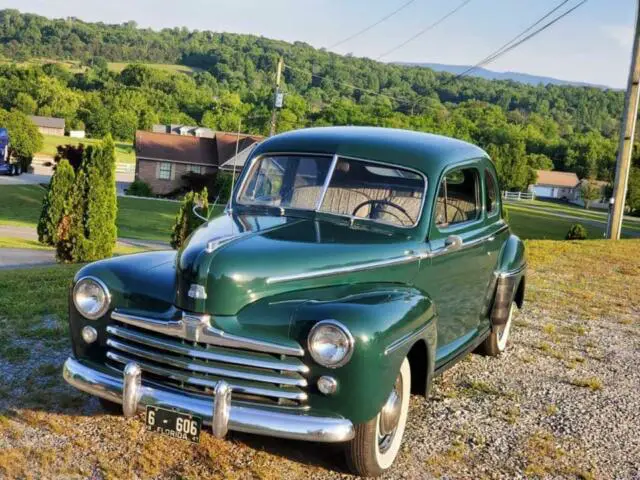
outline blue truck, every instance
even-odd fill
[[[0,128],[0,174],[15,175],[20,175],[22,172],[22,166],[20,162],[12,163],[10,162],[9,147],[9,136],[8,132],[6,128]]]

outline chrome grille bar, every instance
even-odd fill
[[[244,367],[226,368],[217,365],[195,360],[191,360],[174,356],[166,353],[149,350],[118,341],[111,338],[107,340],[107,346],[129,354],[149,360],[189,371],[222,377],[235,378],[278,385],[300,386],[302,387],[307,386],[307,380],[298,374],[286,375],[271,374],[253,370]]]
[[[211,326],[209,315],[199,314],[189,314],[184,312],[181,320],[161,320],[125,313],[114,309],[110,317],[120,322],[140,328],[187,340],[226,347],[245,349],[282,355],[303,356],[305,351],[298,345],[285,345],[258,340],[228,333]]]
[[[162,338],[151,334],[141,333],[132,329],[111,325],[106,328],[108,333],[114,336],[161,350],[191,357],[198,359],[272,370],[300,373],[304,374],[309,372],[309,368],[297,358],[288,358],[276,359],[265,354],[251,353],[238,350],[225,350],[217,347],[213,350],[199,347],[186,345],[174,340]]]
[[[176,370],[159,366],[131,357],[111,351],[107,351],[107,358],[118,363],[125,365],[130,362],[135,362],[144,371],[180,382],[207,388],[214,389],[221,378],[210,377],[206,377],[198,375],[192,375]],[[306,392],[294,387],[278,387],[270,388],[266,386],[257,386],[248,382],[230,379],[225,379],[229,384],[234,392],[273,398],[301,401],[305,401],[308,397]]]

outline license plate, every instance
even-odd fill
[[[146,419],[147,431],[163,434],[171,437],[189,441],[195,443],[199,443],[200,431],[201,431],[202,419],[199,417],[162,408],[151,406],[147,406],[146,411]]]

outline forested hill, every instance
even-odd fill
[[[580,176],[609,180],[613,174],[618,126],[623,104],[623,92],[584,87],[526,85],[510,81],[492,81],[475,78],[454,79],[452,75],[424,68],[385,64],[367,59],[336,55],[299,42],[291,44],[255,36],[189,30],[181,28],[159,30],[140,29],[132,22],[120,25],[89,23],[76,19],[51,19],[10,10],[0,11],[0,53],[7,61],[0,71],[0,106],[6,109],[17,108],[28,113],[62,116],[72,125],[82,121],[91,135],[98,136],[110,131],[118,138],[132,140],[135,128],[148,128],[154,122],[196,123],[219,129],[234,130],[240,118],[246,130],[267,133],[275,69],[278,57],[284,56],[286,67],[284,73],[285,107],[279,114],[278,131],[314,125],[367,124],[434,132],[469,140],[487,149],[496,163],[505,188],[525,188],[532,177],[532,168],[552,168],[575,171]],[[108,70],[106,61],[130,63],[177,63],[198,68],[191,76],[135,64],[120,71]],[[53,64],[41,66],[36,64],[52,60],[78,60],[75,71]]]

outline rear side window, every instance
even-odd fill
[[[450,226],[475,220],[479,217],[480,209],[480,203],[478,173],[475,168],[464,168],[450,171],[441,183],[436,205],[436,225],[441,228]]]
[[[496,184],[493,175],[489,171],[485,171],[486,193],[486,200],[485,198],[487,213],[490,216],[496,213],[499,209],[498,200],[498,196]]]

